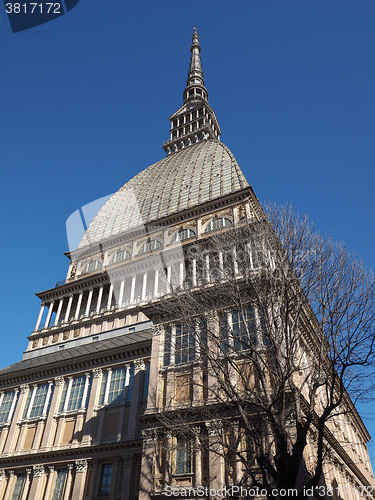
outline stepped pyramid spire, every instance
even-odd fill
[[[164,149],[168,155],[185,148],[200,141],[209,139],[220,140],[221,131],[214,112],[207,102],[208,94],[205,84],[202,69],[200,54],[199,36],[196,27],[192,37],[191,55],[190,64],[186,87],[183,94],[184,101],[182,107],[169,118],[171,122],[170,139],[163,144]]]

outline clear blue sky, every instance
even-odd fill
[[[192,28],[197,25],[200,34],[203,66],[210,103],[216,113],[223,132],[222,140],[232,151],[260,201],[292,202],[299,210],[308,214],[322,232],[332,232],[334,238],[343,241],[370,265],[375,267],[374,246],[375,122],[375,2],[371,0],[272,0],[177,2],[168,1],[80,0],[79,4],[67,14],[52,22],[25,32],[12,34],[2,3],[0,7],[1,115],[0,124],[2,182],[1,210],[2,218],[2,296],[1,305],[2,331],[1,368],[18,361],[27,345],[26,337],[33,330],[40,304],[34,293],[54,286],[56,281],[64,279],[67,270],[65,222],[68,216],[79,207],[115,191],[136,173],[165,156],[160,144],[168,138],[169,116],[180,106],[188,68]],[[371,432],[375,438],[375,422],[364,418]],[[364,410],[370,418],[371,407]]]

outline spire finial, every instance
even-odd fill
[[[170,135],[170,139],[162,145],[168,155],[192,145],[198,142],[209,139],[216,140],[220,140],[221,131],[214,112],[207,102],[208,94],[205,86],[200,57],[200,52],[199,35],[195,26],[192,37],[191,54],[187,84],[183,96],[184,101],[182,107],[170,117],[171,124]]]
[[[184,101],[191,100],[195,93],[193,88],[200,88],[202,91],[197,93],[206,100],[208,96],[207,90],[205,87],[200,56],[200,51],[199,36],[197,31],[197,27],[194,27],[194,31],[192,36],[191,55],[189,71],[188,75],[187,84],[183,95]]]

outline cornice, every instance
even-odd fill
[[[45,465],[61,462],[72,461],[83,458],[91,461],[100,458],[112,457],[114,452],[120,452],[124,450],[136,453],[141,453],[142,447],[142,441],[139,437],[138,439],[91,446],[83,446],[71,447],[63,449],[56,449],[45,451],[39,449],[37,453],[33,454],[28,451],[21,455],[1,456],[1,464],[3,468],[16,467],[22,468],[43,463]]]
[[[100,352],[92,353],[69,359],[64,359],[44,366],[36,365],[16,372],[0,375],[0,385],[1,389],[9,389],[15,386],[36,381],[48,380],[60,375],[70,375],[74,373],[85,371],[115,363],[126,362],[141,357],[150,357],[151,353],[151,337],[150,339],[140,342],[135,345],[117,347]],[[70,352],[66,349],[65,353]]]

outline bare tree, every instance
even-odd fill
[[[251,485],[267,492],[268,498],[275,498],[275,491],[298,489],[298,498],[308,498],[306,491],[316,491],[324,482],[324,466],[334,444],[337,456],[346,454],[342,422],[348,420],[355,426],[362,425],[354,406],[355,401],[366,399],[372,389],[374,364],[375,314],[375,282],[373,273],[341,243],[334,243],[330,237],[320,235],[306,217],[297,216],[291,207],[270,206],[264,219],[218,230],[190,246],[185,246],[186,275],[184,285],[171,291],[157,306],[145,311],[155,323],[164,325],[164,350],[161,362],[166,373],[173,368],[178,385],[177,391],[167,392],[156,402],[157,432],[162,443],[167,430],[189,444],[194,454],[201,451],[202,481],[213,472],[204,463],[208,454],[215,454],[224,464],[226,485]],[[159,454],[171,453],[167,445]],[[172,473],[164,467],[164,475]]]

